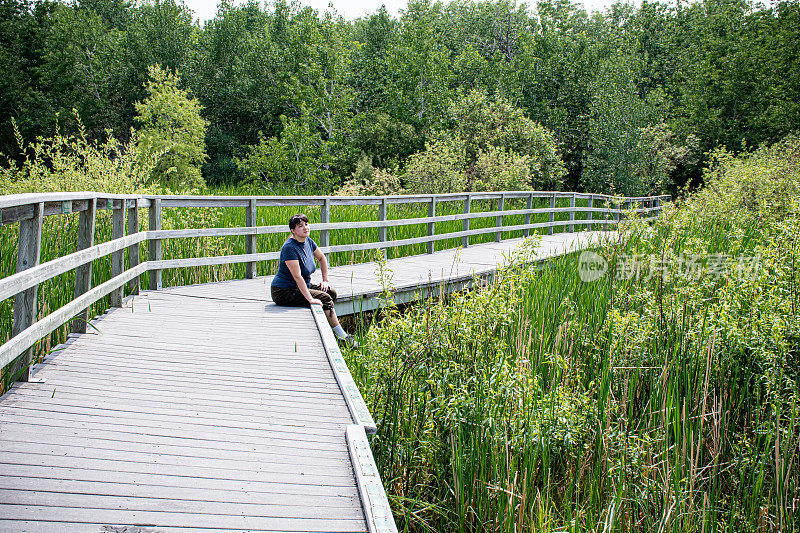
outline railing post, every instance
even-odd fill
[[[593,213],[591,210],[593,207],[593,195],[590,195],[587,201],[587,217],[586,230],[591,232],[592,228],[592,224],[591,222],[593,218]]]
[[[555,209],[555,202],[556,196],[554,192],[550,197],[550,207],[551,211],[549,213],[549,221],[548,234],[553,236],[554,230],[554,225],[553,227],[554,219],[554,212],[551,210]]]
[[[256,227],[257,223],[257,200],[253,197],[249,202],[246,212],[246,227]],[[257,235],[254,234],[245,236],[245,250],[246,254],[253,254],[257,253]],[[246,279],[254,279],[257,275],[257,261],[246,262]]]
[[[569,232],[572,233],[574,232],[574,227],[575,213],[574,209],[576,204],[576,195],[573,191],[570,201],[570,206],[571,210],[569,219],[570,221],[569,228]]]
[[[325,197],[323,200],[323,203],[321,207],[321,215],[320,222],[326,224],[330,222],[330,212],[331,202],[329,197]],[[328,247],[330,244],[330,230],[324,228],[320,233],[320,246],[324,247]]]
[[[127,215],[128,235],[132,235],[139,232],[138,202],[137,198],[132,200],[123,200],[128,203],[127,208]],[[128,247],[129,268],[133,268],[139,265],[140,260],[139,255],[140,243],[136,243]],[[133,295],[139,295],[140,281],[138,276],[133,278],[129,282],[129,293]]]
[[[42,228],[44,211],[44,202],[34,204],[34,210],[32,218],[20,221],[19,226],[18,251],[16,272],[20,272],[38,265],[40,261]],[[14,296],[14,315],[12,329],[12,338],[33,324],[37,314],[37,300],[38,284]],[[16,374],[22,372],[17,380],[27,382],[29,375],[27,369],[32,361],[33,349],[29,347],[13,364],[9,370],[13,380]]]
[[[496,227],[501,228],[500,231],[495,232],[495,242],[501,242],[502,238],[503,216],[499,214],[496,218]],[[504,211],[504,205],[505,195],[503,192],[497,201],[497,211]]]
[[[125,207],[126,200],[122,199],[118,207],[114,200],[112,215],[112,239],[118,239],[124,237],[125,233]],[[120,250],[116,252],[113,252],[111,258],[112,278],[121,275],[123,271],[123,265],[124,251]],[[110,293],[110,305],[113,307],[121,307],[123,296],[123,287],[121,286]]]
[[[468,215],[471,211],[471,205],[472,199],[471,195],[467,192],[467,197],[464,201],[463,213]],[[470,227],[470,219],[467,218],[463,220],[463,231],[469,231]],[[462,236],[462,246],[466,248],[469,246],[469,235]]]
[[[529,193],[526,202],[526,209],[532,209],[533,197],[533,193]],[[525,225],[529,225],[531,222],[531,213],[526,213],[524,220]],[[523,230],[523,236],[527,238],[530,234],[530,230],[531,229],[527,228]]]
[[[436,204],[437,200],[435,194],[431,199],[428,209],[428,217],[436,217]],[[435,223],[429,221],[427,231],[429,237],[435,236]],[[427,254],[433,254],[435,250],[435,242],[432,240],[427,242]]]
[[[161,199],[153,199],[149,211],[149,220],[148,227],[149,231],[157,231],[161,230]],[[162,258],[162,246],[161,239],[150,239],[148,243],[148,261],[160,261]],[[150,290],[160,290],[162,287],[162,273],[161,269],[151,269],[149,272],[149,280]]]
[[[378,220],[381,222],[385,222],[387,219],[387,211],[388,205],[386,197],[383,197],[378,207]],[[387,242],[387,226],[379,226],[379,242]]]
[[[620,214],[619,212],[620,208],[620,203],[619,198],[615,197],[613,201],[614,209],[615,213],[614,214],[614,219],[617,223],[616,226],[617,230],[619,228]]]
[[[78,239],[77,248],[80,250],[93,246],[95,229],[95,218],[97,202],[97,198],[92,198],[87,200],[87,204],[86,209],[80,212],[79,217]],[[87,292],[91,286],[92,268],[92,262],[76,267],[74,294],[75,299]],[[75,333],[85,333],[88,320],[88,307],[78,313],[74,318],[72,324],[72,331]]]

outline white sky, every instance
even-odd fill
[[[381,5],[385,5],[389,13],[395,16],[407,5],[407,0],[301,0],[302,5],[309,5],[320,12],[327,9],[329,2],[333,4],[337,12],[345,18],[351,20],[377,11]],[[195,18],[199,18],[201,23],[212,18],[216,15],[218,0],[184,0],[187,6],[194,11]],[[582,0],[588,11],[601,11],[612,4],[614,0]],[[638,5],[641,0],[630,0]],[[529,5],[536,1],[528,1]]]

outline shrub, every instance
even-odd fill
[[[371,158],[365,154],[358,161],[354,172],[336,192],[337,195],[344,196],[375,195],[387,195],[398,194],[402,191],[399,178],[393,173],[387,170],[373,167],[371,163]]]
[[[199,169],[207,158],[205,147],[205,134],[208,122],[200,116],[202,108],[197,99],[189,97],[187,92],[178,88],[179,80],[177,76],[166,71],[159,66],[151,66],[148,71],[150,78],[146,86],[148,96],[144,101],[135,103],[137,114],[135,120],[140,126],[139,136],[140,150],[146,158],[156,157],[157,162],[150,175],[150,181],[172,190],[180,190],[201,187],[205,185]]]
[[[235,158],[237,167],[251,181],[264,185],[289,184],[297,188],[315,189],[324,188],[332,176],[329,166],[331,159],[328,142],[324,141],[320,133],[310,126],[309,117],[292,118],[281,115],[283,129],[280,136],[268,138],[260,137],[259,144],[248,148],[246,156],[242,159]]]
[[[406,167],[405,182],[406,187],[410,192],[423,194],[460,192],[466,190],[467,180],[465,172],[465,156],[462,144],[452,140],[437,140],[426,146],[425,150],[412,155]]]
[[[75,135],[65,135],[57,130],[51,138],[39,138],[35,142],[26,144],[15,127],[17,141],[24,158],[21,163],[9,160],[6,165],[0,165],[0,192],[7,194],[32,192],[78,191],[89,190],[101,192],[132,193],[141,191],[155,166],[158,154],[141,152],[135,131],[131,133],[131,139],[127,144],[119,141],[109,132],[107,140],[102,143],[89,140],[78,114],[74,112],[78,130]]]

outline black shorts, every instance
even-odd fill
[[[286,288],[282,288],[271,286],[271,293],[273,301],[276,305],[298,307],[310,307],[310,303],[306,299],[300,290],[296,287]],[[337,296],[336,291],[329,287],[327,291],[322,291],[320,285],[316,284],[311,284],[309,291],[312,297],[321,301],[323,309],[327,311],[333,309]]]

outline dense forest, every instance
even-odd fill
[[[160,115],[157,107],[142,105],[166,85],[186,106],[162,96],[168,129],[191,130],[184,159],[208,185],[290,185],[299,190],[335,190],[350,176],[359,180],[353,192],[399,188],[423,190],[433,182],[440,190],[522,186],[630,194],[676,191],[687,184],[697,184],[712,149],[721,146],[735,152],[775,142],[800,127],[800,3],[793,1],[761,5],[738,0],[707,0],[674,6],[646,1],[638,8],[619,2],[603,13],[590,13],[567,0],[546,0],[531,6],[507,0],[435,2],[412,0],[397,18],[383,10],[354,21],[282,0],[263,6],[253,1],[238,7],[222,1],[215,18],[200,26],[187,6],[175,1],[80,0],[66,4],[51,0],[1,0],[0,5],[0,148],[7,165],[24,157],[21,143],[85,128],[87,137],[102,143],[111,134],[123,144]]]

